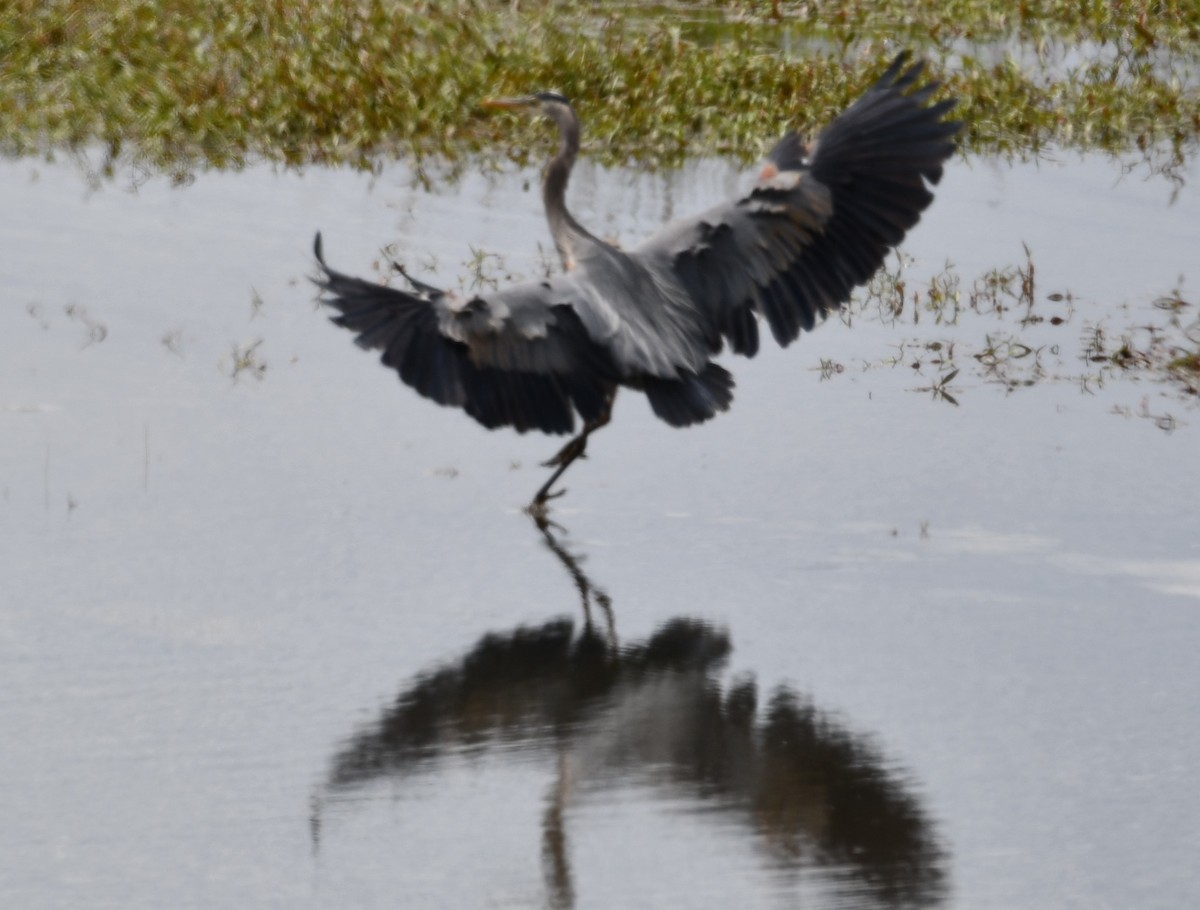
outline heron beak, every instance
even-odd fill
[[[532,97],[524,97],[522,98],[510,98],[486,99],[480,102],[480,106],[487,109],[498,109],[502,110],[521,109],[532,106],[536,103],[536,99]]]

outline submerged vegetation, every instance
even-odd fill
[[[959,99],[968,151],[1025,156],[1052,145],[1150,154],[1167,167],[1196,146],[1200,128],[1200,7],[1192,0],[955,0],[840,0],[836,3],[687,3],[647,8],[635,4],[431,2],[392,0],[8,0],[0,10],[0,152],[22,154],[101,150],[103,171],[129,166],[183,178],[199,167],[229,168],[259,159],[286,164],[347,163],[369,168],[390,157],[447,161],[486,146],[522,161],[528,136],[480,115],[476,103],[485,96],[554,87],[576,99],[588,122],[588,153],[606,162],[673,163],[695,153],[754,158],[784,127],[815,128],[854,99],[900,46],[913,48]]]

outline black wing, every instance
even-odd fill
[[[534,429],[549,433],[573,432],[575,411],[588,421],[601,415],[616,379],[604,351],[591,341],[571,306],[554,303],[549,284],[520,285],[489,296],[467,300],[410,279],[411,292],[343,275],[326,265],[319,233],[313,245],[321,273],[314,280],[323,293],[321,301],[340,312],[331,321],[356,333],[356,343],[362,348],[382,350],[382,363],[397,371],[402,381],[438,404],[460,407],[487,428],[511,426],[520,432]]]
[[[900,54],[873,87],[824,130],[811,148],[795,133],[785,136],[772,150],[756,185],[747,196],[664,230],[633,251],[648,267],[676,282],[697,307],[711,346],[727,340],[734,351],[752,357],[758,350],[757,316],[765,317],[777,341],[785,346],[848,298],[853,288],[867,281],[934,198],[927,185],[940,181],[944,162],[954,151],[953,138],[962,124],[942,119],[955,103],[952,99],[929,104],[937,82],[911,92],[924,67],[919,63],[905,70],[907,54]]]

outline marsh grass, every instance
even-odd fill
[[[244,344],[234,343],[231,347],[231,355],[230,377],[235,383],[244,375],[248,375],[260,381],[266,376],[267,364],[261,357],[259,350],[265,339],[259,338],[252,342]]]
[[[1029,0],[1015,5],[992,0],[844,1],[834,4],[683,3],[665,7],[571,3],[395,2],[364,0],[8,0],[0,9],[0,150],[12,155],[83,153],[99,177],[123,168],[185,180],[197,168],[236,168],[256,159],[291,165],[337,163],[369,168],[390,157],[406,157],[418,166],[455,161],[482,148],[522,163],[543,145],[527,125],[480,114],[476,102],[488,95],[557,88],[575,99],[588,124],[587,152],[607,163],[674,164],[695,153],[753,159],[786,127],[813,132],[860,93],[899,46],[912,47],[960,100],[967,151],[1027,156],[1052,145],[1146,153],[1168,167],[1195,146],[1200,127],[1200,14],[1193,0]],[[1090,52],[1074,55],[1063,51],[1081,44]]]
[[[1161,395],[1193,407],[1200,406],[1200,309],[1177,288],[1149,303],[1115,306],[1108,301],[1084,301],[1069,291],[1039,292],[1033,252],[1025,246],[1023,261],[967,279],[952,263],[918,281],[905,276],[911,262],[900,253],[848,304],[842,322],[872,319],[907,332],[886,354],[862,359],[862,370],[904,367],[928,381],[912,390],[932,394],[935,399],[958,405],[964,379],[973,378],[1013,393],[1047,382],[1072,383],[1088,394],[1114,381],[1155,383]],[[1153,418],[1162,429],[1175,429],[1179,423],[1171,414],[1150,414],[1147,395],[1139,409],[1121,408],[1120,414]],[[822,360],[819,371],[825,380],[845,371],[845,366]],[[1127,315],[1126,321],[1113,316],[1097,321],[1082,319],[1081,314],[1099,311]]]

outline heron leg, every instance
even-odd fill
[[[544,485],[538,490],[531,504],[531,510],[540,510],[548,500],[562,495],[566,489],[551,493],[550,491],[553,485],[576,459],[586,455],[587,440],[591,433],[609,423],[616,392],[614,390],[609,396],[603,412],[595,418],[586,422],[582,431],[572,439],[554,456],[543,464],[547,467],[555,467],[554,471]]]
[[[551,458],[540,463],[542,467],[556,467],[570,462],[586,453],[586,441],[590,424],[585,424],[584,430],[570,440]]]

